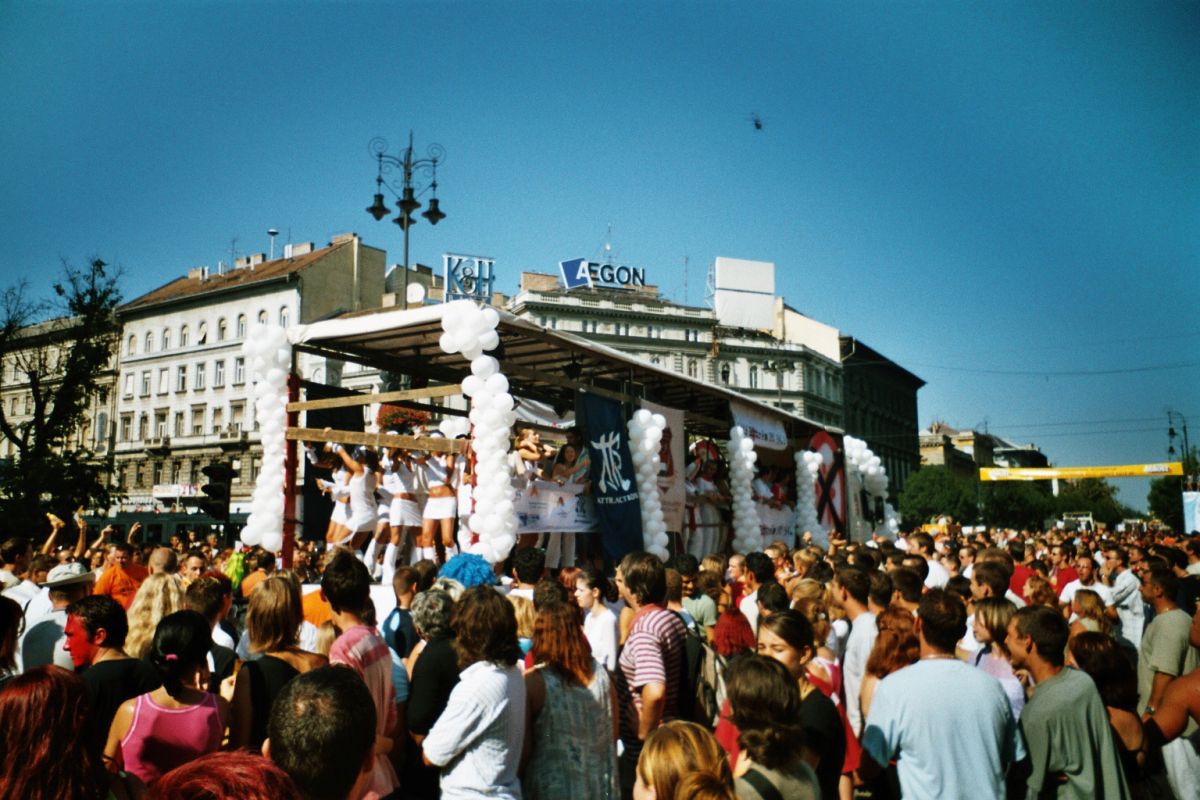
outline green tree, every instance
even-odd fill
[[[1074,481],[1067,481],[1061,487],[1054,507],[1058,513],[1080,511],[1090,512],[1097,523],[1102,523],[1111,528],[1126,518],[1137,516],[1137,512],[1121,503],[1117,498],[1115,486],[1102,479],[1083,479]]]
[[[1148,507],[1152,515],[1177,532],[1183,532],[1184,523],[1182,502],[1183,478],[1179,476],[1168,476],[1152,480],[1150,486],[1147,498]],[[1195,447],[1184,458],[1184,475],[1194,475],[1200,471],[1200,457]]]
[[[42,302],[31,297],[26,282],[9,288],[0,295],[0,390],[20,401],[18,414],[0,402],[0,433],[12,446],[14,455],[0,463],[0,510],[8,529],[32,535],[46,527],[45,511],[53,511],[65,520],[78,507],[101,510],[112,503],[109,485],[112,459],[98,456],[91,446],[98,437],[103,442],[105,432],[81,435],[89,426],[88,412],[100,388],[97,380],[113,359],[120,328],[113,312],[120,301],[117,271],[109,271],[103,262],[95,259],[84,269],[64,262],[62,279],[54,285],[54,299]]]
[[[978,479],[956,475],[944,466],[924,466],[907,478],[904,490],[899,499],[899,509],[908,526],[915,526],[941,515],[948,515],[961,524],[972,524],[978,516]]]
[[[1022,481],[1000,481],[984,483],[984,521],[989,525],[1022,529],[1040,529],[1053,510],[1053,498],[1044,482]]]

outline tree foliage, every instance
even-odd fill
[[[0,388],[19,395],[24,413],[12,414],[12,408],[0,403],[0,433],[13,445],[13,456],[0,463],[0,509],[10,530],[32,533],[45,525],[44,512],[51,510],[64,517],[79,507],[102,510],[112,503],[108,478],[112,462],[95,454],[91,446],[94,436],[77,436],[89,426],[88,411],[99,389],[98,382],[118,343],[119,324],[113,313],[121,298],[118,287],[119,271],[112,271],[97,259],[84,268],[76,268],[65,262],[51,300],[41,301],[31,297],[27,282],[19,283],[0,294]]]
[[[1055,509],[1057,513],[1085,511],[1091,513],[1096,521],[1112,528],[1124,519],[1137,516],[1137,512],[1121,503],[1116,496],[1116,487],[1102,479],[1084,479],[1064,483],[1056,500]]]
[[[1041,529],[1053,512],[1054,498],[1045,482],[1021,481],[1002,481],[984,483],[984,520],[988,525],[1011,528],[1035,530]]]
[[[1177,532],[1183,532],[1184,523],[1182,497],[1184,479],[1179,476],[1168,476],[1152,480],[1150,486],[1147,498],[1148,507],[1152,515]],[[1194,447],[1183,459],[1185,475],[1194,475],[1200,472],[1200,456]]]
[[[978,483],[976,479],[956,475],[944,466],[924,466],[906,478],[905,488],[899,499],[899,508],[907,525],[916,526],[940,515],[950,515],[957,523],[972,524],[977,518]]]

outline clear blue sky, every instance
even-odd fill
[[[439,141],[449,156],[439,175],[445,222],[413,228],[413,260],[436,265],[446,250],[494,256],[506,291],[522,269],[552,270],[562,258],[600,255],[608,224],[617,261],[640,267],[675,300],[702,303],[706,268],[719,255],[775,261],[778,288],[790,304],[869,343],[929,381],[919,396],[921,425],[937,419],[1037,443],[1058,464],[1124,463],[1165,458],[1167,407],[1189,415],[1192,441],[1200,442],[1200,11],[1198,3],[327,3],[23,3],[0,6],[0,241],[0,284],[27,278],[43,292],[60,259],[99,257],[125,268],[130,298],[198,265],[228,260],[233,237],[239,254],[268,250],[267,228],[319,243],[353,229],[400,261],[400,231],[366,216],[375,177],[366,142],[381,134],[398,146],[413,128],[418,148]],[[1143,506],[1145,481],[1122,481],[1122,499]]]

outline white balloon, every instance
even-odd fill
[[[508,392],[509,388],[509,384],[507,378],[501,373],[496,373],[486,379],[486,386],[489,391],[499,394]]]
[[[481,355],[471,361],[471,365],[472,373],[482,379],[485,379],[499,370],[499,362],[494,357]]]
[[[497,310],[489,306],[482,309],[481,316],[485,329],[494,330],[497,326],[499,322],[500,316]]]

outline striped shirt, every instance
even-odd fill
[[[642,743],[638,738],[639,717],[642,707],[641,689],[649,684],[656,683],[665,686],[664,722],[678,716],[679,689],[682,677],[686,628],[679,616],[656,605],[648,605],[639,610],[635,616],[621,654],[616,679],[621,712],[620,735],[627,751],[640,751]]]
[[[380,736],[389,736],[396,726],[397,714],[392,676],[391,652],[385,640],[371,626],[356,625],[349,628],[335,640],[329,651],[330,663],[345,665],[355,670],[363,679],[375,704],[377,715],[376,733]],[[399,785],[396,775],[386,754],[377,754],[369,788],[381,797],[388,795]]]

